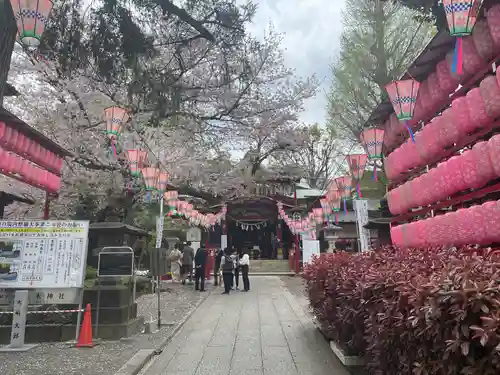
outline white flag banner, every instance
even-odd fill
[[[370,231],[363,227],[368,223],[369,219],[368,214],[368,201],[365,199],[355,199],[354,202],[354,207],[356,215],[358,236],[360,245],[360,251],[368,251],[371,243],[370,236]]]

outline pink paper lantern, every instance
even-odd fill
[[[365,154],[354,154],[346,156],[346,160],[348,164],[350,173],[353,179],[357,181],[361,180],[364,174],[366,165],[368,161],[368,156]]]
[[[351,197],[352,186],[352,182],[353,180],[351,176],[341,176],[343,177],[339,177],[334,180],[340,193],[340,197],[346,199]]]
[[[422,120],[428,117],[431,113],[432,108],[433,104],[430,98],[429,89],[429,82],[426,80],[420,84],[419,93],[416,105],[416,108],[420,106],[418,102],[422,103],[420,104],[421,110],[420,107],[418,113],[419,117],[418,120]]]
[[[479,54],[484,61],[489,61],[498,53],[498,49],[495,45],[494,41],[491,35],[489,27],[487,21],[483,19],[477,22],[472,34],[472,38],[475,46]]]
[[[396,171],[394,168],[394,159],[391,152],[388,156],[384,158],[384,168],[386,175],[389,180],[394,180],[397,175]]]
[[[500,5],[498,4],[492,6],[486,13],[486,17],[491,37],[495,45],[495,51],[498,51],[500,48]]]
[[[460,172],[463,178],[464,184],[461,186],[459,191],[468,188],[477,188],[481,187],[481,183],[478,175],[478,171],[476,167],[476,154],[471,151],[472,150],[467,150],[459,157],[461,169],[456,172],[458,173]]]
[[[391,239],[393,244],[398,247],[402,247],[403,245],[403,239],[402,226],[393,226],[390,231],[391,235]]]
[[[418,94],[420,83],[413,79],[408,79],[404,80],[394,81],[385,87],[386,89],[394,109],[395,114],[400,121],[407,121],[412,119]]]
[[[441,89],[444,93],[448,95],[454,92],[457,88],[459,83],[459,79],[451,74],[450,66],[445,59],[437,64],[436,70],[438,82]]]
[[[448,94],[444,91],[441,88],[439,84],[439,80],[436,72],[434,72],[429,75],[427,79],[428,81],[428,85],[429,93],[430,97],[435,104],[435,105],[439,105],[442,101],[448,97]]]
[[[441,119],[438,117],[436,117],[418,133],[416,137],[417,141],[416,143],[420,146],[422,158],[426,163],[429,161],[433,161],[443,152],[443,148],[438,141],[439,126]]]
[[[419,176],[408,182],[410,183],[410,191],[415,192],[417,193],[413,194],[412,195],[412,207],[420,207],[425,205],[424,197],[421,194],[423,183],[425,183],[425,178],[421,176]]]
[[[5,171],[7,168],[10,161],[8,159],[8,152],[2,148],[0,148],[0,169]]]
[[[463,71],[466,76],[470,76],[474,74],[484,66],[488,62],[482,58],[476,48],[472,37],[463,38]]]
[[[397,188],[393,189],[387,193],[387,199],[388,205],[390,212],[394,215],[398,215],[402,213],[403,211],[401,210],[400,203],[400,189],[398,186]]]
[[[38,47],[52,8],[52,2],[49,0],[12,0],[10,1],[17,25],[18,33],[18,40],[27,47]]]
[[[481,95],[481,92],[479,88],[472,88],[466,95],[467,103],[471,120],[474,124],[475,123],[477,128],[485,128],[490,126],[492,119],[488,116],[485,103]]]
[[[490,138],[488,142],[488,151],[489,157],[491,161],[492,166],[495,172],[496,177],[500,177],[500,134],[497,134]]]
[[[63,158],[58,156],[56,156],[55,163],[56,172],[59,174],[60,174],[63,166]]]
[[[442,119],[441,130],[444,134],[445,142],[445,147],[451,146],[459,141],[462,135],[453,120],[453,113],[452,115],[453,110],[451,108],[447,108],[442,114],[441,117]]]
[[[476,129],[476,125],[471,119],[468,106],[467,105],[467,99],[464,97],[460,97],[453,100],[452,105],[452,120],[462,137],[467,135],[471,133]]]
[[[492,162],[489,155],[489,149],[488,142],[478,142],[473,146],[472,151],[474,155],[474,159],[476,163],[475,167],[477,171],[478,179],[478,187],[482,187],[486,185],[491,180],[495,179],[496,175]]]
[[[474,212],[468,209],[460,209],[456,212],[458,217],[457,222],[458,231],[457,232],[457,240],[455,245],[460,245],[475,244],[475,235],[474,230],[471,224],[474,220]]]
[[[6,145],[9,150],[15,151],[16,144],[19,136],[19,134],[17,130],[13,128],[10,128],[9,136],[7,140],[6,141]]]
[[[9,152],[10,162],[9,172],[15,174],[19,174],[21,166],[21,163],[22,159],[17,155],[11,152]]]
[[[384,130],[379,128],[371,128],[365,130],[361,132],[360,136],[360,140],[362,144],[366,151],[369,160],[378,160],[382,159],[382,151],[384,135]]]
[[[486,112],[490,118],[494,119],[500,116],[500,89],[499,85],[495,76],[487,76],[480,84],[480,92],[485,104]]]
[[[490,201],[482,204],[483,226],[484,226],[485,238],[482,244],[483,245],[500,242],[500,205],[499,201]]]
[[[473,234],[473,239],[472,244],[484,244],[487,240],[488,236],[485,230],[485,225],[486,219],[483,212],[483,206],[477,205],[468,209],[471,211],[472,220],[470,224]]]
[[[414,142],[409,139],[408,139],[406,143],[406,148],[405,150],[407,154],[407,163],[409,164],[408,169],[418,167],[424,164],[418,150],[421,149],[420,145],[416,144],[416,141]]]

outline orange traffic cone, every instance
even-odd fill
[[[81,330],[76,347],[83,347],[90,348],[95,346],[96,344],[92,342],[92,328],[91,309],[91,305],[87,304],[84,314],[84,317]]]

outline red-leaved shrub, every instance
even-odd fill
[[[311,306],[321,327],[331,340],[335,340],[348,354],[364,356],[370,373],[378,375],[427,374],[459,375],[491,375],[500,373],[500,254],[491,250],[480,250],[467,247],[460,249],[401,250],[390,248],[359,254],[349,254],[344,252],[322,255],[304,269]]]

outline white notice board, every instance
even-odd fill
[[[86,264],[89,221],[16,221],[0,220],[0,288],[32,289],[37,288],[79,288],[83,287]]]

